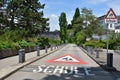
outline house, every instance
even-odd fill
[[[100,22],[102,25],[104,29],[108,29],[115,32],[116,33],[120,33],[120,16],[118,16],[118,22],[114,24],[109,24],[105,23],[105,19],[104,21],[105,15],[104,15],[102,16],[101,16],[97,18]]]
[[[40,33],[42,34],[39,36],[44,37],[51,39],[60,40],[60,32],[59,31],[55,31],[53,32],[48,32]]]

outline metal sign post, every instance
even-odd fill
[[[112,24],[117,23],[117,17],[112,8],[110,8],[110,9],[105,17],[105,23],[109,24],[108,25],[107,34],[107,52],[108,54],[109,44],[109,34],[108,36],[109,25]]]
[[[108,29],[109,31],[109,26],[112,27],[110,25],[117,23],[117,17],[112,8],[110,8],[110,9],[105,17],[105,23],[109,24],[108,25],[107,34],[107,47],[106,45],[107,49],[107,67],[112,67],[113,63],[112,64],[113,60],[113,56],[111,52],[110,54],[108,51],[109,47],[109,36]]]

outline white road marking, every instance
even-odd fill
[[[90,74],[90,70],[87,69],[89,68],[84,67],[85,73],[87,76],[94,76],[94,74]]]
[[[54,69],[53,74],[56,74],[58,71],[61,75],[62,72],[63,74],[64,66],[58,66]]]
[[[47,65],[40,65],[42,66],[38,66],[37,69],[33,69],[33,72],[36,73],[40,73],[53,74],[69,74],[67,75],[73,74],[74,77],[78,77],[87,76],[95,76],[95,74],[92,74],[91,70],[89,70],[91,69],[87,67],[83,67],[71,66],[61,66]],[[79,70],[79,68],[80,68],[80,69]]]
[[[68,62],[80,62],[78,60],[68,55],[66,56],[65,56],[61,58],[55,60],[55,61],[59,61]]]
[[[53,68],[56,66],[50,65],[46,67],[43,71],[44,73],[51,72],[49,73],[53,72],[48,69]]]

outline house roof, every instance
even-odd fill
[[[99,20],[103,20],[104,19],[106,15],[104,15],[97,18]],[[120,19],[120,15],[117,15],[118,19],[119,21]]]

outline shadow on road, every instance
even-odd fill
[[[76,70],[72,71],[68,69],[67,72],[67,73],[58,74],[58,73],[55,74],[49,73],[49,70],[48,73],[46,76],[47,77],[45,77],[41,79],[42,78],[38,79],[34,78],[35,79],[31,79],[27,78],[22,80],[115,80],[115,77],[111,74],[109,72],[105,71],[99,67],[84,68],[78,67],[77,70],[77,72],[74,71]],[[43,74],[45,74],[44,72]]]

